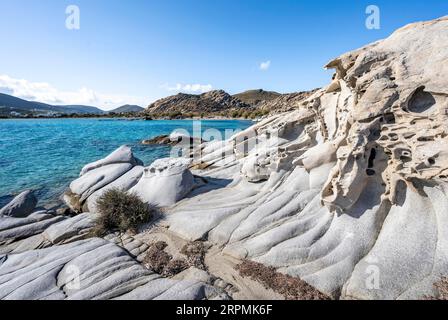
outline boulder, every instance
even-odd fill
[[[164,207],[172,205],[184,198],[193,188],[194,184],[194,178],[189,169],[188,169],[191,163],[191,159],[181,158],[166,158],[157,160],[150,166],[145,168],[143,177],[140,180],[130,191],[138,195],[145,202]]]
[[[106,186],[98,190],[88,197],[86,204],[87,211],[94,213],[97,213],[97,208],[96,203],[98,199],[102,195],[108,190],[115,188],[119,189],[123,191],[127,191],[137,184],[141,178],[143,174],[144,168],[143,166],[135,166],[130,170],[120,177]]]
[[[169,145],[173,143],[171,140],[169,135],[162,135],[149,139],[143,140],[141,143],[145,145]]]
[[[205,142],[202,138],[192,137],[183,133],[173,132],[172,134],[168,135],[161,135],[150,139],[144,140],[141,143],[145,145],[176,145],[180,143],[183,145],[188,145],[193,146],[195,143],[195,145],[199,145]]]
[[[40,212],[38,213],[34,213],[24,218],[20,218],[4,217],[0,219],[0,253],[8,253],[15,250],[22,245],[22,242],[29,238],[39,235],[52,225],[64,220],[65,218],[60,216],[56,216],[48,213]],[[31,247],[24,245],[21,250],[25,250]],[[32,246],[36,243],[39,244],[34,238]]]
[[[100,190],[112,184],[112,186],[128,189],[134,185],[141,174],[142,168],[142,162],[138,159],[134,157],[130,148],[126,146],[122,146],[105,158],[87,165],[83,168],[78,179],[74,180],[64,194],[63,199],[69,208],[75,212],[80,212],[93,210],[97,197],[101,194]],[[93,196],[90,202],[86,201],[90,196]],[[136,167],[138,169],[131,170]]]
[[[143,165],[142,161],[135,157],[134,156],[130,147],[126,146],[121,146],[105,158],[86,165],[81,171],[80,176],[81,176],[92,170],[96,169],[100,167],[112,164],[123,163],[129,163],[133,165],[133,166],[138,165]]]
[[[114,164],[106,165],[90,171],[71,183],[70,186],[70,190],[75,194],[80,195],[80,201],[82,202],[85,200],[96,191],[104,187],[117,179],[122,176],[132,168],[132,165],[129,163],[116,163]]]
[[[95,222],[97,215],[90,213],[84,213],[74,217],[63,220],[61,222],[55,223],[46,229],[43,233],[43,237],[47,240],[54,244],[58,244],[68,242],[74,238],[81,239],[87,235],[91,229],[95,226]]]
[[[36,207],[38,201],[34,194],[31,190],[27,190],[16,196],[13,200],[0,210],[0,216],[19,217],[25,217],[31,214]]]

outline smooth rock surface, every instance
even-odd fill
[[[206,298],[205,285],[196,281],[176,281],[162,278],[141,266],[122,249],[111,243],[101,239],[89,239],[61,246],[55,246],[45,249],[28,251],[20,254],[7,255],[0,259],[0,299],[11,300],[39,300],[46,299],[55,300],[68,299],[72,300],[137,299],[201,299]]]
[[[86,199],[86,206],[89,212],[97,212],[97,208],[96,203],[97,201],[105,192],[114,188],[117,188],[123,191],[127,191],[136,185],[141,178],[143,174],[144,168],[143,166],[135,166],[130,170],[117,179],[110,183],[106,186],[96,191],[90,196]]]
[[[279,271],[301,278],[329,296],[345,299],[420,299],[427,295],[438,296],[432,284],[448,274],[447,222],[448,146],[448,78],[444,76],[448,71],[448,16],[437,20],[412,24],[400,29],[388,38],[336,58],[326,66],[335,69],[334,78],[328,86],[315,92],[288,112],[269,117],[223,143],[204,143],[201,157],[194,160],[193,166],[209,168],[195,171],[195,175],[232,181],[223,187],[190,197],[168,208],[164,222],[168,229],[188,240],[205,239],[224,248],[224,254],[240,259],[249,259],[274,267]],[[257,145],[254,140],[264,141]]]
[[[96,201],[103,192],[114,187],[120,188],[126,191],[130,188],[135,185],[137,181],[141,176],[143,170],[142,163],[139,159],[135,158],[130,148],[126,146],[122,146],[105,158],[92,163],[85,166],[80,173],[80,177],[72,182],[62,198],[70,209],[76,212],[96,212]]]
[[[133,154],[131,149],[127,146],[122,146],[113,152],[105,158],[92,163],[85,165],[81,171],[80,176],[81,176],[92,170],[99,168],[106,165],[121,163],[129,163],[134,166],[139,165],[143,165],[140,159],[135,158]]]
[[[290,111],[269,117],[226,141],[204,143],[192,159],[160,159],[148,167],[136,185],[129,189],[147,202],[165,207],[163,218],[158,222],[168,234],[186,241],[205,240],[222,255],[237,261],[248,259],[273,267],[278,271],[302,279],[329,296],[342,299],[420,299],[428,295],[438,296],[432,284],[448,274],[448,152],[448,90],[448,17],[412,24],[398,30],[388,38],[340,56],[325,66],[336,71],[328,87],[315,91],[306,99],[294,104]],[[194,280],[176,282],[161,278],[137,265],[130,255],[141,259],[148,246],[128,235],[111,235],[109,240],[123,246],[128,252],[111,243],[96,239],[75,242],[62,246],[0,257],[0,293],[4,298],[141,299],[222,297],[218,290]],[[123,178],[137,165],[129,149],[121,149],[107,158],[86,166],[77,181],[73,182],[66,199],[73,207],[83,208],[90,197],[113,184],[130,186],[138,175],[129,174],[131,179]],[[0,235],[5,254],[17,248],[16,242],[28,237],[22,248],[40,246],[40,233],[46,230],[48,221],[34,217],[23,220],[4,220]],[[81,289],[73,291],[66,286],[70,279],[67,269],[73,265],[81,268]],[[76,219],[52,227],[50,238],[60,240],[63,226],[78,231]],[[197,189],[190,167],[202,182]],[[181,278],[205,276],[186,272]],[[140,238],[150,235],[153,229],[149,228]],[[82,217],[79,225],[85,226]]]
[[[21,193],[17,196],[9,203],[0,210],[0,217],[4,216],[15,217],[25,217],[32,213],[36,206],[38,201],[34,194],[30,189]]]
[[[137,184],[137,185],[130,189],[130,192],[137,194],[144,201],[151,204],[163,207],[172,205],[184,198],[192,189],[194,185],[194,177],[188,168],[191,162],[189,159],[182,158],[178,159],[165,158],[156,160],[152,165],[145,169],[143,176]]]

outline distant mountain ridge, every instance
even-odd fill
[[[258,110],[263,111],[268,111],[272,113],[277,113],[289,111],[299,107],[302,102],[318,90],[314,88],[314,90],[298,92],[284,94],[280,94],[276,97],[262,101],[259,101],[255,106]]]
[[[157,100],[145,109],[137,105],[127,104],[109,111],[104,111],[96,107],[81,105],[53,105],[21,99],[10,95],[0,93],[0,116],[10,117],[12,113],[35,116],[45,116],[50,113],[62,115],[99,115],[134,113],[140,113],[147,117],[181,117],[198,115],[231,117],[235,118],[252,116],[258,117],[272,113],[284,112],[298,107],[302,101],[316,91],[300,92],[285,94],[259,89],[246,91],[233,96],[222,90],[216,90],[197,95],[182,93]]]
[[[65,114],[103,114],[106,112],[96,107],[80,105],[52,105],[39,102],[25,100],[9,95],[0,93],[0,108],[4,109],[7,108],[14,111],[18,110],[22,111],[31,112],[47,112],[45,113],[51,112]]]
[[[182,93],[158,100],[150,105],[146,109],[145,114],[149,116],[159,116],[174,115],[175,117],[184,116],[189,114],[220,115],[237,118],[242,117],[258,117],[273,113],[278,113],[293,109],[299,106],[302,101],[310,96],[316,90],[283,94],[271,91],[266,91],[262,89],[249,90],[232,96],[222,90],[218,90],[212,91],[199,95],[188,94]]]
[[[141,112],[145,110],[143,107],[136,105],[130,105],[128,104],[109,111],[109,113],[120,113],[137,112]]]
[[[222,90],[216,90],[198,95],[181,93],[158,100],[150,105],[148,107],[146,112],[150,114],[184,113],[213,113],[237,109],[251,109],[251,106],[237,98],[230,95]]]
[[[233,97],[237,98],[242,101],[252,106],[255,106],[260,103],[273,100],[281,96],[281,94],[277,92],[270,91],[266,91],[262,89],[256,89],[254,90],[250,90],[237,94],[233,95]]]

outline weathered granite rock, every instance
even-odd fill
[[[157,136],[153,138],[144,140],[141,143],[145,145],[176,145],[180,143],[185,144],[192,145],[196,144],[198,145],[204,143],[205,141],[200,138],[193,137],[184,135],[185,134],[177,134],[173,133],[169,135],[163,135]]]
[[[98,215],[91,213],[84,213],[74,217],[66,219],[60,222],[53,224],[44,231],[42,235],[45,239],[49,241],[53,244],[59,244],[67,242],[72,242],[74,237],[76,239],[81,239],[86,236],[95,225],[95,221]]]
[[[65,219],[64,217],[43,213],[37,213],[24,218],[20,218],[4,217],[0,219],[0,253],[6,253],[15,249],[20,243],[20,241],[36,235],[38,235],[45,231],[48,227]]]
[[[188,168],[192,160],[182,158],[176,159],[167,158],[165,159],[157,159],[152,165],[145,169],[143,176],[137,184],[128,191],[135,193],[145,202],[163,207],[172,205],[185,197],[192,189],[194,185],[194,177]]]
[[[27,190],[16,196],[13,200],[0,210],[0,217],[4,216],[15,217],[25,217],[32,213],[36,206],[38,201],[34,194],[31,190]]]
[[[91,195],[96,191],[104,187],[117,179],[122,176],[132,168],[132,165],[129,163],[120,163],[114,164],[107,165],[91,171],[83,175],[78,179],[74,181],[70,184],[70,191],[76,194],[81,195],[80,200],[82,202],[84,201]]]
[[[206,298],[206,285],[196,281],[176,281],[162,278],[141,266],[122,249],[111,243],[101,239],[90,239],[59,246],[55,246],[45,249],[29,251],[19,254],[3,256],[0,260],[0,299],[11,300],[39,300],[43,299],[58,300],[66,299],[75,300],[84,300],[93,299],[97,300],[112,299],[201,299]]]
[[[47,247],[58,244],[63,244],[87,238],[95,224],[96,214],[86,213],[71,217],[56,215],[51,211],[37,211],[24,218],[17,218],[5,217],[0,220],[0,253],[20,253],[31,250]]]
[[[85,165],[82,170],[80,174],[81,176],[92,170],[108,165],[112,164],[123,163],[129,163],[134,166],[139,165],[143,165],[142,161],[134,157],[131,149],[127,146],[122,146],[113,152],[105,158],[95,162]]]
[[[147,168],[138,183],[130,188],[139,175],[128,173],[138,165],[127,148],[85,168],[66,196],[68,202],[79,210],[105,188],[114,184],[125,185],[147,202],[167,207],[161,223],[170,233],[191,241],[206,239],[232,258],[253,260],[275,268],[280,272],[299,277],[329,296],[345,299],[413,299],[436,295],[432,284],[448,273],[448,155],[446,151],[448,144],[448,77],[448,17],[437,20],[413,24],[400,29],[387,39],[343,55],[327,64],[337,72],[328,86],[295,103],[293,110],[267,118],[226,141],[205,143],[191,165],[189,160],[162,159]],[[0,257],[0,291],[7,298],[139,298],[220,297],[219,292],[196,281],[172,282],[149,273],[121,256],[123,249],[93,240],[65,245],[63,255],[59,247]],[[0,241],[12,241],[15,249],[42,245],[40,233],[47,229],[37,224],[5,220],[8,225],[0,234]],[[66,289],[67,277],[60,273],[72,259],[72,249],[82,269],[82,290],[75,292]],[[140,260],[146,246],[135,239],[112,236],[109,241],[116,241]],[[204,176],[203,180],[224,181],[203,192],[190,193],[194,186],[194,178],[188,167],[198,168],[195,174]],[[62,223],[77,229],[75,220]],[[54,226],[54,240],[62,239]],[[27,237],[17,248],[15,241]]]
[[[125,191],[129,190],[138,183],[141,178],[143,174],[144,168],[143,166],[135,166],[130,170],[117,179],[110,183],[104,187],[96,191],[91,195],[87,198],[85,206],[89,212],[97,212],[97,208],[96,203],[98,199],[108,190],[115,188]]]
[[[119,148],[111,154],[105,158],[87,165],[82,170],[79,178],[71,183],[63,198],[66,204],[75,212],[84,212],[88,211],[95,212],[96,208],[95,204],[97,199],[104,191],[113,187],[118,187],[126,191],[133,186],[140,177],[143,169],[141,161],[133,156],[131,149],[127,145]]]
[[[205,283],[210,283],[212,282],[212,278],[210,274],[203,270],[199,269],[195,267],[191,267],[187,269],[178,274],[173,277],[174,280],[196,280]]]
[[[145,145],[170,145],[176,142],[171,141],[170,136],[168,135],[162,135],[149,139],[143,140],[141,143]]]
[[[436,295],[432,284],[448,273],[448,232],[446,218],[448,203],[448,126],[447,104],[448,100],[448,46],[448,16],[437,20],[412,24],[397,31],[387,39],[346,54],[330,62],[327,67],[337,70],[329,86],[315,92],[292,111],[270,117],[223,143],[206,143],[201,150],[202,156],[193,163],[198,169],[206,163],[209,169],[194,171],[198,175],[234,181],[225,187],[189,198],[168,209],[164,223],[169,230],[189,240],[205,238],[216,245],[223,246],[226,254],[240,259],[246,258],[274,267],[279,271],[300,277],[321,291],[336,298],[373,299],[419,298]],[[258,140],[263,141],[275,137],[271,143],[252,144]]]

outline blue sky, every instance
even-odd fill
[[[0,0],[0,92],[57,103],[86,103],[108,108],[127,102],[146,105],[158,98],[184,91],[197,92],[212,89],[223,89],[231,93],[258,88],[283,92],[290,92],[310,89],[328,84],[332,72],[321,68],[332,58],[373,41],[386,37],[396,29],[408,23],[448,15],[448,0],[407,1],[365,0],[312,1],[294,0],[285,1],[249,0],[7,0]],[[381,9],[381,29],[371,31],[365,27],[366,7],[373,4]],[[76,4],[80,9],[80,30],[68,30],[65,26],[67,5]]]

